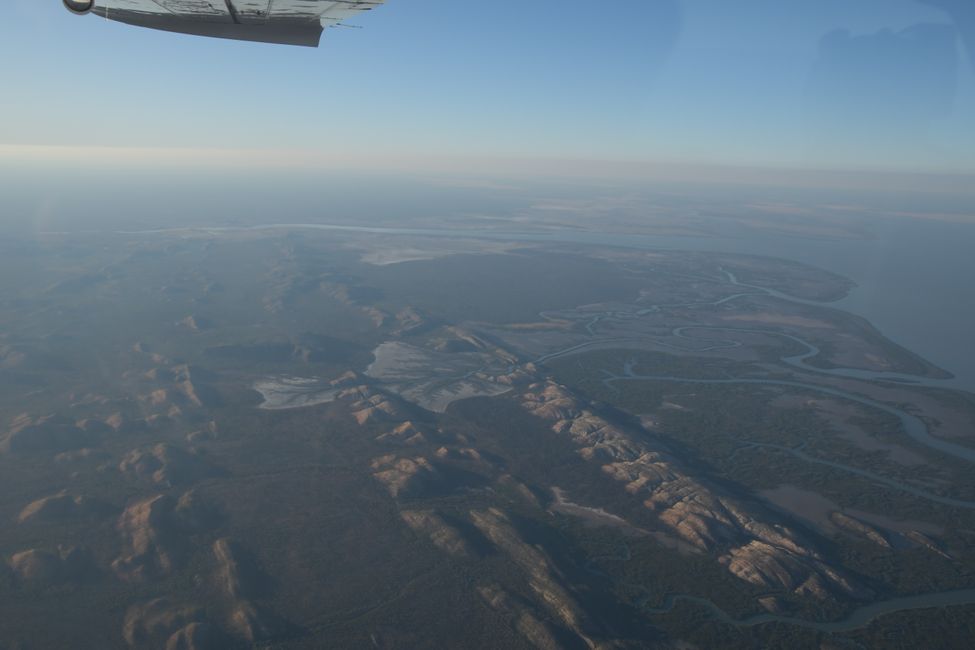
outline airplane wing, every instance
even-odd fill
[[[161,30],[220,38],[317,47],[325,27],[334,26],[362,11],[369,10],[382,4],[386,0],[63,0],[66,7],[75,14],[92,13],[114,21]]]

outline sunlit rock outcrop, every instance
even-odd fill
[[[147,449],[135,450],[126,455],[118,467],[121,472],[130,477],[160,485],[169,486],[191,483],[215,473],[213,467],[196,455],[178,447],[162,443]]]
[[[420,491],[426,486],[439,480],[439,474],[432,464],[424,457],[404,458],[391,454],[377,458],[372,462],[373,476],[384,485],[393,497],[412,495]]]
[[[560,650],[564,646],[558,642],[549,624],[540,618],[533,608],[497,585],[490,585],[478,588],[478,593],[489,607],[510,620],[513,628],[533,646],[541,650]]]
[[[179,542],[176,530],[178,524],[175,513],[176,503],[172,497],[157,495],[131,504],[125,510],[118,521],[117,528],[123,540],[124,550],[112,565],[117,575],[123,580],[135,582],[167,575],[174,569],[179,553]]]
[[[389,431],[376,437],[378,441],[409,445],[418,445],[426,443],[428,439],[423,430],[410,421],[407,421],[400,424]]]
[[[211,642],[212,634],[207,624],[204,610],[197,606],[177,604],[165,598],[158,598],[143,604],[130,607],[125,616],[121,635],[131,648],[164,648],[168,650],[202,650],[217,647]]]
[[[542,551],[524,541],[507,516],[499,510],[492,508],[484,511],[471,511],[470,516],[473,523],[492,543],[508,556],[524,574],[541,607],[573,633],[591,649],[597,646],[591,637],[591,625],[583,609],[564,585],[561,577]],[[541,628],[529,624],[529,629],[535,630],[539,638],[545,638]]]
[[[913,530],[904,533],[904,537],[920,547],[928,550],[946,559],[953,559],[950,554],[946,553],[937,542],[920,531]]]
[[[192,622],[170,635],[166,642],[165,650],[216,650],[222,646],[217,642],[215,630],[208,624],[204,622]]]
[[[85,447],[91,439],[90,434],[78,427],[75,421],[64,416],[54,415],[33,418],[26,414],[14,418],[6,432],[0,434],[0,453],[40,453],[45,452],[55,454]]]
[[[472,555],[470,547],[455,527],[449,525],[441,516],[432,511],[407,511],[400,512],[401,519],[412,529],[419,534],[428,537],[434,545],[453,556],[460,557],[467,557]]]
[[[250,644],[264,642],[282,634],[286,630],[281,621],[272,615],[249,602],[241,601],[232,612],[228,626],[230,633]]]
[[[217,563],[217,581],[223,591],[232,599],[247,599],[260,597],[264,580],[260,571],[252,558],[237,541],[227,538],[221,538],[213,544],[213,553]]]
[[[351,405],[350,409],[355,420],[361,425],[374,422],[403,420],[407,415],[402,406],[385,394],[369,391],[371,394],[357,401]]]
[[[31,521],[46,522],[57,522],[69,519],[73,519],[102,514],[108,510],[107,505],[83,496],[73,496],[63,491],[54,495],[36,500],[26,506],[20,513],[18,517],[18,522],[23,523]]]
[[[884,548],[891,548],[891,545],[887,538],[880,530],[844,513],[838,511],[830,513],[829,517],[831,522],[839,528],[844,531],[855,536],[863,538],[875,544]]]
[[[76,547],[60,547],[56,553],[37,549],[31,549],[14,554],[9,561],[10,570],[19,582],[42,587],[48,587],[70,582],[82,581],[94,572],[94,564],[88,552]]]
[[[667,451],[662,443],[655,442],[652,449],[646,438],[611,423],[586,406],[564,387],[550,381],[532,384],[522,398],[524,408],[551,424],[552,431],[569,436],[583,458],[600,464],[607,475],[624,484],[627,492],[641,499],[645,507],[653,513],[663,532],[673,536],[686,548],[714,554],[730,572],[741,579],[758,586],[822,598],[832,595],[860,595],[864,593],[852,580],[830,566],[808,541],[756,505],[738,499],[706,481],[688,474],[678,459]]]

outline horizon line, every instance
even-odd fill
[[[97,145],[0,144],[0,164],[63,164],[83,162],[97,166],[93,170],[122,165],[129,171],[163,168],[266,171],[291,169],[426,173],[517,175],[552,177],[633,180],[668,182],[706,182],[736,184],[792,185],[841,189],[891,189],[891,181],[897,181],[896,189],[927,191],[953,191],[964,194],[975,193],[975,170],[964,170],[810,164],[806,165],[683,159],[652,159],[525,155],[420,153],[389,152],[383,153],[339,154],[313,149],[194,147],[132,147]]]

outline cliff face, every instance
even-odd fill
[[[811,543],[797,532],[777,522],[772,514],[756,504],[745,501],[702,479],[690,475],[681,461],[662,444],[648,442],[645,436],[613,424],[587,407],[567,389],[550,380],[531,384],[520,398],[525,410],[550,423],[552,430],[571,439],[584,459],[599,463],[607,475],[623,484],[626,491],[642,500],[645,507],[652,512],[661,530],[679,540],[683,547],[715,555],[720,563],[738,578],[758,586],[822,599],[834,595],[858,596],[865,593],[853,580],[829,565]]]
[[[125,549],[120,557],[113,562],[113,567],[120,579],[132,582],[140,582],[147,579],[167,575],[172,571],[178,554],[178,545],[174,536],[176,503],[170,496],[158,495],[129,505],[118,520],[117,528],[124,541]]]
[[[543,552],[525,542],[504,513],[492,507],[483,511],[471,511],[470,516],[473,523],[496,547],[507,555],[525,574],[538,603],[542,605],[549,615],[570,630],[590,648],[597,647],[590,637],[592,626],[582,608],[564,584],[557,570],[551,565]]]
[[[94,575],[95,569],[88,551],[75,547],[62,547],[55,552],[34,549],[30,549],[14,554],[9,561],[9,569],[20,583],[46,588],[69,582],[83,582],[89,576]]]
[[[425,457],[401,458],[392,453],[378,458],[373,461],[371,466],[374,471],[373,476],[387,488],[391,496],[395,497],[413,494],[423,489],[426,485],[439,480],[438,472]]]
[[[24,414],[14,419],[9,429],[0,435],[0,453],[20,453],[24,454],[37,453],[56,453],[80,449],[88,444],[90,437],[86,431],[78,427],[74,421],[64,416],[52,415],[34,418]]]
[[[175,604],[164,598],[159,598],[146,603],[130,607],[126,614],[123,626],[122,635],[128,645],[133,648],[156,647],[170,649],[194,649],[201,650],[215,647],[209,639],[211,635],[207,624],[204,610],[199,607]]]
[[[404,522],[418,534],[427,536],[435,546],[453,556],[465,558],[470,557],[474,554],[467,543],[457,529],[447,523],[443,518],[433,511],[417,511],[403,510],[400,515]]]

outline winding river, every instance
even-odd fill
[[[912,610],[975,604],[975,589],[962,589],[892,598],[857,607],[844,619],[831,622],[820,622],[769,613],[760,614],[737,620],[708,599],[688,594],[669,594],[657,608],[641,603],[642,610],[649,615],[663,615],[671,612],[682,602],[705,608],[712,620],[738,627],[750,627],[770,623],[786,624],[826,633],[843,633],[862,628],[881,616]],[[536,359],[536,363],[581,353],[599,347],[620,347],[629,344],[647,344],[690,352],[703,352],[741,347],[741,341],[718,338],[705,339],[693,334],[699,332],[760,334],[787,340],[804,348],[802,352],[780,358],[782,362],[800,371],[841,378],[929,386],[944,385],[941,381],[895,373],[882,373],[846,368],[823,369],[806,363],[821,352],[818,347],[800,337],[772,330],[691,325],[673,329],[670,334],[677,338],[709,344],[701,348],[688,348],[646,338],[599,339],[564,348]],[[907,435],[922,445],[965,461],[975,462],[975,450],[932,436],[926,422],[902,409],[844,390],[801,381],[734,377],[703,379],[636,373],[633,360],[623,364],[622,374],[606,372],[609,376],[602,380],[608,388],[621,381],[650,381],[716,385],[747,384],[798,388],[849,400],[896,417]],[[941,496],[863,469],[815,457],[804,452],[804,445],[794,448],[781,445],[743,440],[740,449],[765,448],[789,454],[805,462],[828,466],[904,493],[947,506],[975,510],[975,502]],[[742,283],[730,272],[723,271],[729,284],[750,291],[735,293],[712,302],[671,305],[653,305],[634,311],[609,311],[586,315],[586,332],[596,338],[596,327],[603,321],[630,319],[672,308],[700,305],[718,305],[750,295],[766,295],[792,302],[815,305],[819,303],[801,300],[773,290]],[[609,559],[627,560],[631,553],[624,543],[625,555]],[[600,574],[597,570],[587,566],[587,570]]]
[[[752,378],[722,378],[696,379],[665,375],[635,374],[632,363],[626,363],[622,375],[611,375],[602,381],[608,386],[617,381],[657,381],[698,384],[750,384],[799,388],[849,400],[896,417],[907,435],[924,446],[966,461],[975,463],[975,449],[947,441],[932,435],[924,421],[900,408],[844,390],[801,381]],[[932,386],[940,384],[937,380],[895,373],[882,373],[846,368],[823,369],[805,363],[820,353],[820,348],[801,338],[773,330],[691,325],[672,329],[673,337],[701,341],[687,332],[704,331],[758,334],[783,338],[804,347],[806,351],[781,358],[781,361],[801,371],[842,378]],[[590,319],[585,328],[593,337],[595,325],[605,320],[634,318],[658,312],[664,309],[697,306],[717,306],[749,295],[765,295],[793,303],[816,305],[822,304],[796,298],[771,289],[742,283],[730,272],[721,270],[730,286],[751,290],[732,294],[710,302],[650,305],[632,312],[610,311],[586,315]],[[636,339],[600,339],[579,344],[539,357],[535,362],[541,363],[609,344],[622,344]],[[738,347],[742,344],[732,340],[711,340],[715,345],[695,350],[648,339],[639,339],[640,343],[697,352]],[[543,313],[543,317],[552,317]]]
[[[128,234],[155,234],[193,231],[215,233],[244,230],[299,229],[331,230],[390,235],[412,235],[479,238],[483,239],[592,244],[646,249],[711,250],[765,254],[761,251],[738,249],[721,240],[706,238],[679,238],[600,235],[596,233],[517,233],[404,228],[377,228],[320,224],[272,224],[248,227],[162,229]],[[895,598],[871,603],[856,609],[844,620],[833,622],[817,622],[772,614],[762,614],[735,620],[709,600],[686,594],[669,595],[660,607],[643,610],[650,614],[666,614],[682,602],[692,603],[707,609],[713,619],[731,625],[745,627],[777,622],[825,632],[847,632],[864,626],[880,616],[908,610],[975,604],[975,589],[962,589]],[[608,376],[604,381],[608,387],[618,381],[657,381],[699,384],[744,384],[784,386],[817,392],[853,401],[896,417],[910,438],[930,448],[968,462],[975,462],[975,450],[934,437],[921,419],[893,406],[846,391],[801,381],[746,378],[691,379],[673,376],[635,373],[632,363],[627,363],[622,374]],[[703,340],[691,334],[695,331],[757,333],[786,339],[804,347],[805,351],[780,359],[786,364],[803,371],[841,378],[929,385],[959,385],[954,381],[941,382],[912,376],[841,368],[825,369],[810,366],[806,362],[821,352],[817,347],[798,337],[773,331],[697,326],[688,326],[672,330],[676,338]],[[942,497],[864,470],[809,456],[800,449],[744,441],[750,447],[773,447],[811,463],[827,464],[898,490],[945,505],[975,510],[975,503]],[[619,346],[638,342],[690,352],[695,350],[648,339],[607,339],[578,344],[540,357],[538,363],[600,347]],[[742,290],[709,304],[719,304],[750,295],[765,295],[800,304],[818,305],[822,303],[802,300],[771,289],[742,283],[731,273],[724,271],[726,283]],[[634,318],[677,305],[653,305],[634,312],[607,312],[587,315],[586,331],[593,337],[600,322],[616,318]],[[742,344],[731,339],[710,341],[716,344],[701,351],[737,347]],[[772,245],[765,250],[777,250]]]
[[[550,353],[536,359],[537,364],[601,347],[611,348],[635,344],[660,346],[685,352],[704,352],[741,347],[742,343],[732,339],[706,339],[694,336],[692,332],[719,332],[757,334],[782,338],[805,348],[802,352],[781,358],[782,362],[803,372],[850,379],[934,386],[941,381],[896,373],[881,373],[849,368],[824,369],[806,364],[808,360],[821,353],[818,347],[800,337],[772,330],[692,325],[675,328],[671,333],[673,337],[712,344],[699,348],[688,348],[646,338],[606,338],[585,342]],[[608,376],[601,382],[611,389],[616,381],[656,381],[698,384],[743,384],[781,386],[803,389],[852,401],[896,417],[907,435],[924,446],[969,462],[975,462],[975,449],[955,444],[932,435],[924,421],[900,408],[844,390],[801,381],[735,377],[698,379],[666,375],[636,374],[633,361],[624,364],[622,375],[603,370]],[[819,303],[798,299],[764,287],[741,283],[731,272],[722,271],[729,285],[750,289],[747,293],[735,293],[713,301],[650,305],[634,311],[609,311],[585,315],[587,332],[595,338],[594,326],[603,321],[631,319],[666,309],[694,306],[717,306],[742,297],[753,295],[767,295],[786,301],[815,305]],[[748,441],[744,441],[749,447],[775,449],[792,455],[806,462],[827,466],[874,481],[892,489],[945,505],[975,510],[975,502],[945,497],[859,468],[814,457],[797,448]],[[544,318],[560,317],[543,313]]]
[[[912,439],[928,447],[969,462],[975,462],[975,449],[952,443],[931,435],[926,424],[921,419],[902,410],[881,402],[838,389],[823,386],[816,384],[787,380],[742,378],[720,378],[696,379],[665,375],[638,374],[633,371],[632,363],[626,363],[623,375],[610,376],[602,381],[607,384],[618,381],[656,381],[697,384],[743,384],[792,387],[850,400],[879,411],[887,413],[899,419],[904,430]]]

